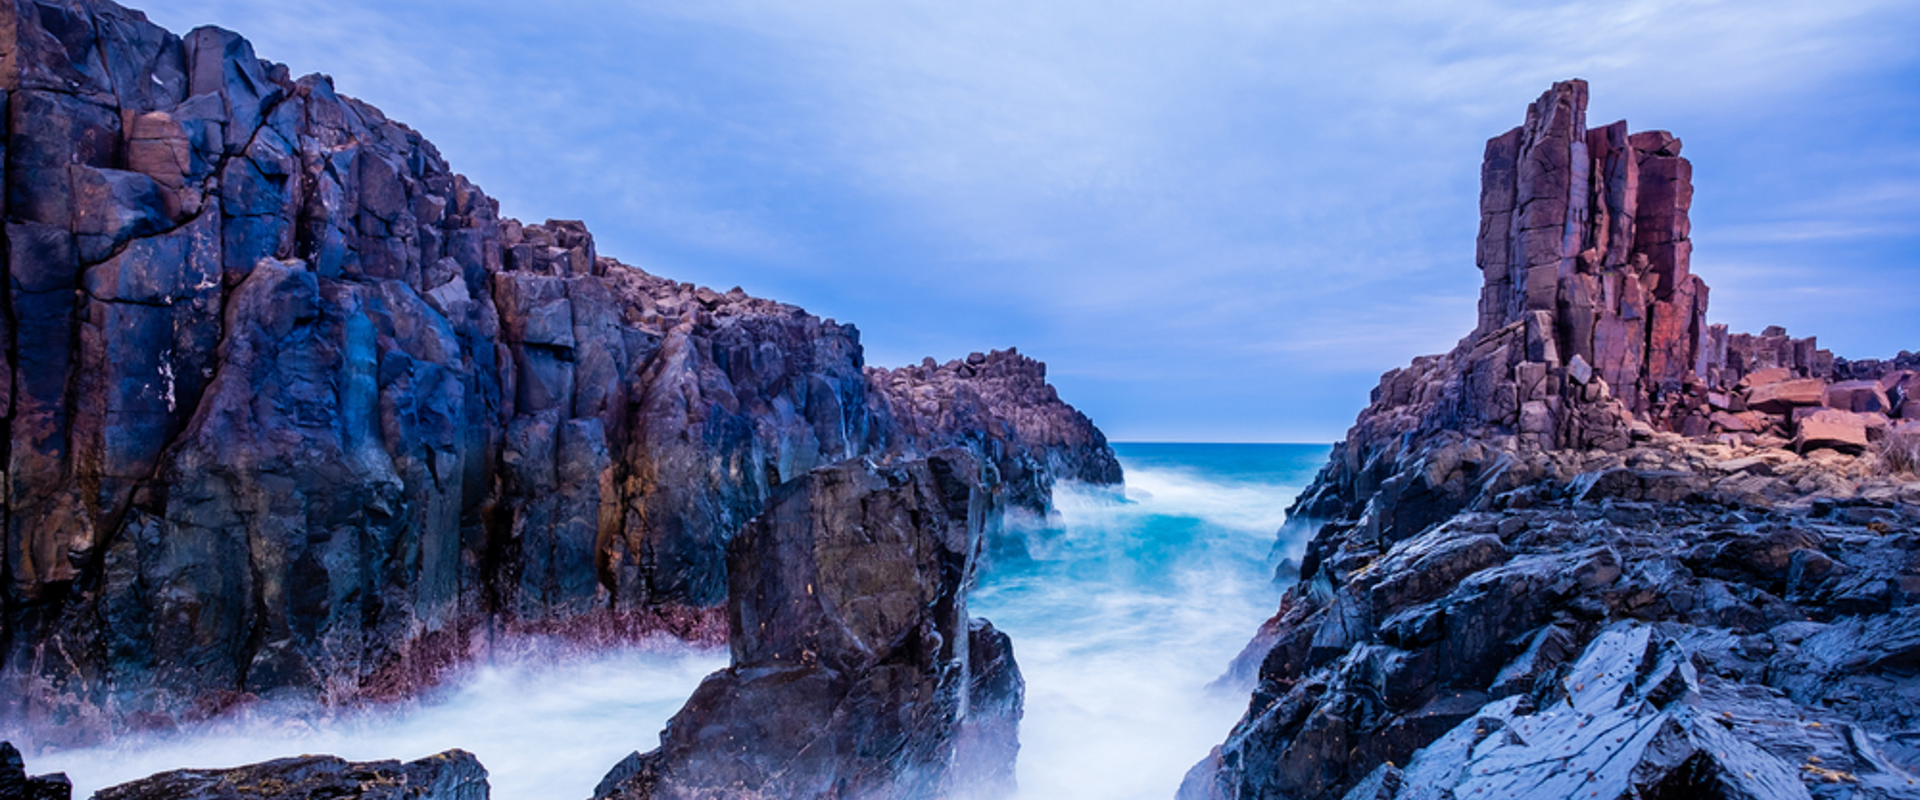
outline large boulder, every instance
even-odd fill
[[[886,468],[854,463],[819,468],[782,486],[729,548],[730,586],[728,609],[732,665],[706,679],[662,734],[661,748],[625,759],[598,786],[596,798],[912,798],[1009,791],[1022,689],[1006,638],[985,624],[968,620],[965,597],[987,530],[997,524],[1001,509],[977,461],[963,451],[952,451]]]

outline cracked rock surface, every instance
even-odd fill
[[[764,512],[730,545],[729,635],[731,666],[707,678],[663,732],[660,749],[630,756],[607,775],[594,794],[598,798],[854,798],[1001,797],[1011,793],[1024,686],[1007,636],[966,613],[966,598],[988,535],[1001,524],[1005,503],[991,490],[999,475],[963,450],[892,465],[846,464],[822,467],[780,488]]]
[[[1005,476],[995,487],[1013,506],[1043,511],[1056,478],[1115,483],[1120,472],[1101,433],[1050,390],[1043,365],[1009,350],[889,372],[866,366],[858,329],[778,302],[668,280],[601,255],[582,222],[521,223],[448,165],[429,140],[315,75],[296,79],[237,34],[208,26],[178,37],[109,0],[0,0],[0,164],[4,164],[4,307],[0,322],[0,439],[6,477],[0,528],[0,728],[29,726],[44,746],[96,741],[133,729],[166,729],[262,700],[347,703],[407,696],[505,636],[534,631],[592,644],[658,632],[713,641],[721,636],[729,541],[783,484],[837,462],[910,458],[957,445]]]
[[[1489,142],[1483,170],[1480,325],[1453,351],[1390,372],[1321,473],[1290,510],[1287,535],[1307,539],[1296,580],[1222,682],[1252,690],[1247,714],[1182,784],[1182,800],[1570,797],[1617,798],[1918,797],[1920,690],[1920,431],[1909,403],[1914,357],[1848,362],[1773,327],[1754,337],[1705,323],[1706,283],[1689,273],[1691,170],[1670,133],[1629,133],[1624,122],[1587,129],[1585,82],[1558,83],[1529,108],[1525,124]]]

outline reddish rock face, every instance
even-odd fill
[[[1797,379],[1764,385],[1754,389],[1747,395],[1747,403],[1750,408],[1771,414],[1785,414],[1797,407],[1820,406],[1826,395],[1826,382],[1816,379]]]
[[[1825,448],[1856,452],[1864,450],[1868,444],[1868,429],[1872,421],[1866,415],[1831,409],[1819,409],[1796,421],[1795,448],[1802,450]],[[1879,425],[1884,428],[1886,420],[1882,419]]]
[[[1886,393],[1877,381],[1856,380],[1837,383],[1826,388],[1823,404],[1833,408],[1862,413],[1887,413],[1892,407]]]

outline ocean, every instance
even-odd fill
[[[1018,771],[1021,798],[1082,798],[1086,800],[1171,799],[1187,769],[1223,739],[1248,702],[1244,691],[1208,690],[1279,600],[1272,569],[1280,557],[1298,557],[1303,541],[1275,543],[1287,506],[1328,457],[1325,445],[1116,443],[1126,477],[1125,489],[1066,485],[1056,490],[1057,517],[1018,526],[994,553],[969,601],[970,611],[1009,633],[1028,688]],[[726,652],[662,642],[587,658],[527,659],[477,666],[463,679],[421,702],[375,714],[259,716],[184,734],[121,740],[96,748],[40,753],[23,741],[30,773],[65,771],[82,799],[98,788],[180,767],[225,767],[304,753],[330,753],[353,760],[414,759],[456,746],[474,752],[488,769],[496,800],[583,800],[610,766],[629,752],[656,746],[658,731],[705,675],[726,665]]]

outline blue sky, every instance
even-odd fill
[[[420,130],[515,217],[586,219],[605,254],[673,278],[772,297],[860,326],[871,364],[894,365],[1013,345],[1046,362],[1062,393],[1118,440],[1326,442],[1342,437],[1381,372],[1450,346],[1472,327],[1479,277],[1472,261],[1483,141],[1521,122],[1525,106],[1558,78],[1592,82],[1590,121],[1674,130],[1695,166],[1694,269],[1713,286],[1711,318],[1747,331],[1778,323],[1853,358],[1920,349],[1920,2],[1391,2],[1347,4],[1230,0],[620,2],[150,0],[142,10],[175,32],[213,23],[247,34],[263,57],[334,76],[338,87]]]

